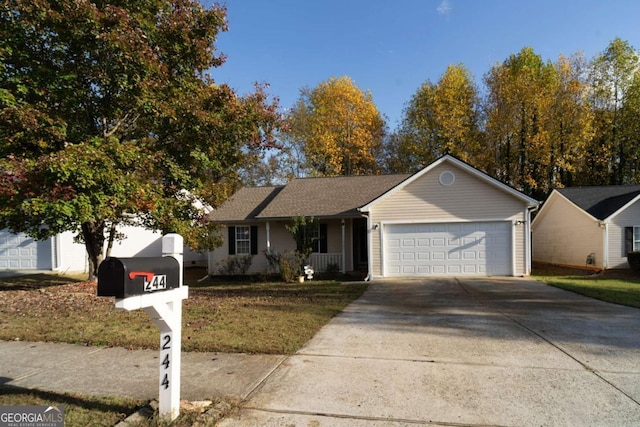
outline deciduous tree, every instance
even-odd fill
[[[205,8],[195,0],[95,1],[17,0],[0,5],[0,226],[43,238],[68,230],[76,232],[87,248],[91,276],[104,256],[104,243],[114,238],[117,224],[134,223],[166,232],[180,232],[194,249],[212,245],[208,222],[198,204],[216,206],[234,190],[245,153],[270,144],[273,131],[278,125],[277,107],[261,88],[242,98],[227,86],[215,84],[205,71],[223,64],[224,56],[216,54],[214,43],[219,32],[227,29],[224,7],[216,6]]]
[[[364,92],[348,77],[331,78],[321,83],[313,89],[302,89],[300,98],[290,113],[288,121],[289,131],[288,139],[290,144],[303,147],[304,156],[309,173],[324,176],[369,174],[378,172],[380,167],[377,161],[382,148],[382,143],[385,132],[385,122],[377,109],[369,92]]]
[[[549,62],[545,62],[530,47],[522,49],[517,55],[512,55],[501,64],[494,66],[485,77],[488,92],[486,106],[487,121],[486,128],[488,147],[491,147],[493,164],[489,164],[489,172],[501,180],[529,194],[540,196],[547,191],[546,184],[549,174],[551,138],[549,132],[552,104],[556,82],[555,67]]]
[[[480,116],[480,102],[477,89],[469,72],[463,65],[450,65],[436,84],[426,81],[412,97],[404,111],[402,122],[395,138],[390,139],[390,156],[388,160],[389,169],[400,172],[419,170],[447,152],[466,161],[477,162],[481,147]]]
[[[590,87],[590,98],[594,115],[594,127],[595,135],[587,149],[583,171],[591,178],[591,183],[623,184],[631,182],[638,178],[638,157],[640,153],[638,134],[638,113],[640,77],[638,73],[640,64],[637,52],[628,42],[615,38],[603,52],[595,57],[591,63],[589,79]]]

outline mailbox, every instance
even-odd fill
[[[109,257],[102,262],[98,270],[98,283],[97,296],[114,296],[119,299],[139,295],[143,295],[180,287],[180,263],[170,255],[165,257],[153,257],[125,258]]]

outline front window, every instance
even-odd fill
[[[248,255],[251,253],[250,226],[237,226],[236,229],[236,254],[241,255]]]
[[[635,226],[637,227],[633,227],[633,251],[640,251],[640,227]]]
[[[320,253],[321,251],[320,246],[321,248],[320,239],[320,224],[315,224],[317,225],[305,228],[305,234],[307,235],[304,237],[313,243],[311,245],[313,253]]]

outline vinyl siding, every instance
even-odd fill
[[[543,209],[532,225],[533,237],[533,261],[562,265],[583,267],[587,265],[586,260],[591,253],[595,254],[595,267],[604,268],[603,242],[604,236],[604,229],[600,228],[596,219],[591,217],[579,208],[557,193],[552,193]]]
[[[285,227],[290,221],[270,221],[270,243],[271,251],[279,253],[291,252],[297,248],[291,234]],[[258,226],[258,254],[253,256],[252,264],[248,272],[250,274],[268,273],[269,268],[267,259],[264,254],[267,248],[266,222],[254,222],[256,223],[229,224],[229,226],[241,226],[254,225]],[[330,253],[341,253],[342,249],[342,233],[340,220],[331,220],[327,221],[321,220],[321,222],[327,224],[327,251]],[[219,274],[219,270],[229,255],[226,226],[222,232],[224,241],[220,247],[209,253],[209,274]],[[350,269],[352,256],[351,245],[351,220],[345,220],[345,243],[347,248],[346,253],[346,261],[347,269]]]
[[[640,226],[640,202],[636,202],[614,217],[608,225],[608,241],[609,261],[608,268],[629,268],[625,252],[624,229],[626,227]]]
[[[267,248],[266,241],[266,223],[245,223],[241,224],[229,224],[229,226],[258,226],[257,236],[258,240],[257,254],[253,256],[252,262],[248,272],[249,274],[266,272],[268,269],[268,263],[264,254]],[[224,227],[221,231],[223,237],[223,241],[222,245],[209,253],[209,274],[219,274],[219,271],[229,256],[229,247],[227,237],[227,232],[228,228]],[[282,234],[275,230],[272,223],[270,232],[272,240],[272,250],[274,250],[273,241],[274,235]],[[291,245],[295,250],[295,245],[291,239]],[[290,234],[287,236],[290,238]]]
[[[456,222],[489,220],[522,221],[526,220],[525,214],[526,204],[521,200],[499,188],[483,181],[465,170],[449,163],[443,163],[400,190],[374,204],[370,211],[372,224],[423,222],[437,223],[442,222]],[[524,224],[515,227],[516,259],[516,275],[526,274],[525,245],[526,237]],[[378,230],[373,230],[371,238],[373,259],[372,260],[372,272],[374,276],[382,276],[382,239],[383,227],[379,226]],[[444,186],[439,183],[439,175],[447,169],[455,174],[454,185]]]

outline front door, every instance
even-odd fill
[[[366,272],[368,267],[367,228],[367,220],[363,218],[361,219],[354,219],[352,228],[353,232],[353,250],[354,270]]]

